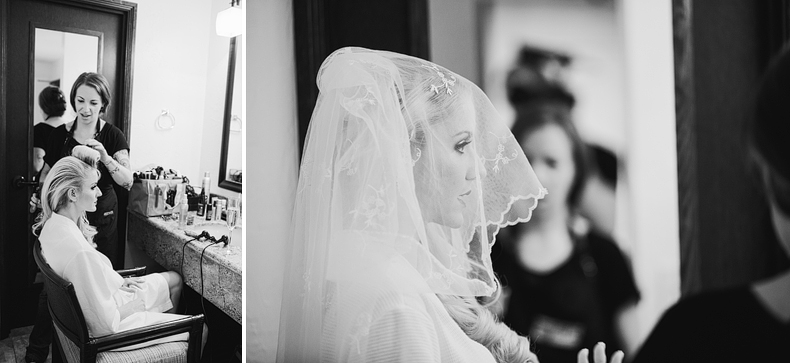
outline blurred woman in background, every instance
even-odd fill
[[[506,289],[501,312],[504,322],[521,334],[531,337],[542,363],[568,362],[580,348],[602,341],[608,342],[607,351],[626,350],[635,342],[628,341],[627,327],[631,325],[629,312],[639,300],[640,296],[628,261],[614,241],[592,230],[577,228],[579,199],[588,173],[587,151],[571,120],[570,109],[565,103],[545,101],[535,103],[520,112],[512,130],[548,194],[535,210],[530,223],[505,228],[500,235],[501,250],[492,252],[495,267]]]

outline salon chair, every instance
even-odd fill
[[[34,247],[34,259],[42,273],[48,298],[48,304],[54,327],[53,348],[53,361],[60,358],[69,363],[78,362],[183,362],[196,363],[200,360],[204,314],[195,315],[172,321],[129,330],[101,337],[89,337],[85,320],[72,283],[58,276],[47,263],[42,255],[40,242],[36,240]],[[189,332],[188,342],[169,342],[127,351],[111,351],[111,350],[181,333]],[[139,276],[145,274],[145,266],[132,269],[116,271],[123,276]],[[56,357],[56,350],[60,351],[61,357]]]

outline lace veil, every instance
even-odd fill
[[[281,315],[278,360],[311,362],[341,360],[343,346],[364,338],[382,296],[404,296],[429,293],[468,296],[489,296],[498,289],[489,254],[499,228],[528,220],[539,199],[545,194],[522,150],[485,95],[475,84],[434,63],[401,54],[357,48],[343,48],[330,55],[320,67],[317,81],[320,92],[310,124],[302,160],[292,223],[292,254],[286,272]]]

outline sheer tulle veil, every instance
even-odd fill
[[[278,361],[309,362],[346,360],[349,349],[364,355],[366,338],[383,295],[440,294],[467,296],[491,296],[498,288],[489,254],[499,228],[528,220],[539,199],[546,193],[513,136],[486,96],[475,84],[434,63],[401,54],[357,48],[342,48],[329,55],[320,68],[317,81],[320,92],[310,125],[302,159],[292,222],[291,254],[287,263],[279,332]]]

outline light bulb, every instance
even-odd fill
[[[228,37],[233,37],[243,34],[245,27],[245,18],[243,9],[236,7],[231,7],[224,10],[217,14],[216,25],[216,29],[217,35]]]

